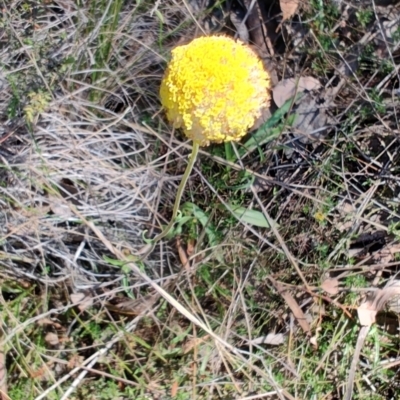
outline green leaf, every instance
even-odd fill
[[[239,207],[231,206],[232,210],[235,215],[240,221],[251,225],[260,227],[269,228],[270,226],[266,218],[262,212],[256,210],[250,209],[248,209],[244,207]]]
[[[126,261],[123,261],[111,258],[107,256],[103,255],[103,260],[110,264],[110,265],[114,266],[123,267],[126,263]]]
[[[155,11],[156,16],[159,18],[160,22],[164,24],[165,22],[164,17],[161,12],[157,9]]]
[[[209,222],[209,217],[201,208],[194,204],[190,202],[186,202],[181,209],[183,213],[188,213],[194,216],[200,223],[204,227],[210,246],[214,246],[218,244],[218,240],[213,227]]]
[[[283,123],[279,124],[280,122],[289,111],[292,106],[293,102],[299,100],[302,94],[300,94],[294,99],[290,99],[286,101],[284,105],[280,108],[263,124],[259,128],[249,139],[243,146],[238,149],[238,154],[242,157],[246,154],[251,152],[260,146],[273,140],[277,138],[281,133],[285,125],[292,125],[296,119],[297,115],[295,114],[288,117],[284,124]],[[236,157],[234,153],[230,161],[236,161]]]
[[[172,229],[171,230],[166,237],[167,239],[171,239],[176,236],[181,234],[182,232],[182,227],[187,223],[193,219],[193,217],[189,216],[182,216],[181,212],[179,212],[180,214],[177,218],[177,219],[174,225],[174,228]]]

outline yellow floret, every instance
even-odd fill
[[[186,136],[202,146],[207,145],[211,142],[237,141],[244,136],[260,115],[263,108],[268,107],[270,99],[270,79],[259,58],[247,45],[224,36],[212,36],[195,39],[187,45],[177,47],[172,52],[172,58],[168,66],[161,85],[160,94],[162,104],[166,110],[168,119],[177,128],[182,128]]]

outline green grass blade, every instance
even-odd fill
[[[282,107],[277,110],[266,122],[259,127],[259,128],[243,146],[244,147],[239,148],[238,152],[241,157],[248,153],[252,152],[260,146],[269,142],[277,138],[281,133],[283,129],[284,125],[289,125],[293,124],[296,117],[296,115],[292,115],[288,117],[285,123],[280,123],[284,117],[289,111],[291,108],[293,103],[293,99],[288,99]],[[236,157],[237,156],[233,155],[231,161],[236,161]],[[294,100],[297,101],[301,95],[300,95]]]

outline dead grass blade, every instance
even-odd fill
[[[1,346],[0,351],[0,400],[11,400],[9,396],[8,395],[7,376],[6,361],[6,357],[5,353],[4,346]]]
[[[354,352],[352,361],[348,376],[346,392],[342,400],[352,400],[355,376],[360,356],[364,343],[369,331],[370,326],[362,326],[359,332],[357,340],[356,347]]]

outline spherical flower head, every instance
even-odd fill
[[[251,48],[243,43],[225,36],[198,37],[187,45],[176,47],[172,52],[172,58],[168,66],[161,85],[160,94],[162,104],[166,111],[168,120],[177,128],[182,128],[186,136],[203,146],[207,145],[211,142],[219,143],[238,140],[245,135],[260,115],[263,108],[268,107],[270,100],[270,80],[269,75],[265,70],[261,61]]]

